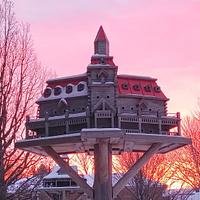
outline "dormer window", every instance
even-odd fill
[[[155,86],[154,89],[154,91],[159,93],[160,91],[161,93],[161,88],[159,86]]]
[[[85,86],[83,83],[79,83],[81,84],[78,84],[77,89],[78,92],[80,92],[84,90]]]
[[[68,94],[72,92],[73,91],[73,87],[71,85],[67,85],[69,86],[66,86],[66,93]]]
[[[56,86],[54,89],[54,95],[57,96],[61,94],[62,92],[62,88],[60,86]]]
[[[133,88],[135,91],[139,91],[140,89],[140,85],[139,84],[135,84],[134,86],[133,84]]]
[[[52,91],[53,90],[49,87],[47,87],[44,91],[43,95],[46,99],[47,98],[51,95]]]
[[[147,92],[151,92],[151,86],[150,85],[146,85],[145,87],[144,85],[144,90]]]

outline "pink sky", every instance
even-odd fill
[[[105,31],[110,42],[110,52],[114,57],[115,64],[119,66],[119,73],[149,76],[158,78],[158,83],[168,98],[170,98],[169,105],[169,112],[181,111],[182,115],[189,114],[197,109],[198,99],[200,96],[200,0],[96,0],[15,0],[15,9],[17,17],[21,20],[30,24],[35,50],[41,63],[56,72],[58,76],[65,76],[84,72],[90,61],[90,58],[93,53],[93,42],[100,25],[103,25]]]

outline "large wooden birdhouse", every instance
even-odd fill
[[[180,118],[179,113],[169,116],[167,112],[167,101],[169,100],[158,85],[155,78],[131,75],[118,75],[117,72],[118,67],[113,63],[113,57],[109,55],[109,42],[105,33],[101,25],[94,42],[94,53],[91,58],[91,62],[87,67],[86,73],[73,76],[51,79],[47,81],[47,86],[42,96],[37,101],[39,108],[39,115],[34,119],[27,118],[27,130],[32,132],[33,137],[43,137],[74,133],[78,132],[84,128],[120,128],[126,132],[133,133],[160,134],[171,134],[172,130],[177,129],[173,134],[180,135]]]
[[[73,76],[51,79],[47,81],[47,86],[42,95],[37,101],[39,108],[38,116],[34,118],[27,117],[26,126],[27,130],[26,139],[17,142],[15,147],[28,151],[42,155],[47,155],[53,158],[62,169],[73,178],[73,179],[90,199],[99,200],[105,199],[110,200],[115,199],[120,192],[146,163],[151,157],[157,153],[165,153],[176,149],[191,143],[190,139],[180,135],[180,113],[169,115],[167,111],[167,98],[157,83],[157,79],[145,76],[127,75],[121,75],[117,74],[117,67],[113,61],[113,57],[109,53],[109,42],[105,33],[101,26],[94,42],[94,53],[91,58],[91,62],[87,67],[86,73]],[[83,178],[78,175],[61,156],[66,154],[83,152],[94,155],[94,182],[93,186],[88,185]],[[121,154],[121,152],[144,152],[144,154],[140,157],[114,186],[112,184],[112,154]]]

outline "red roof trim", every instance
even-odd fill
[[[117,78],[122,78],[136,80],[148,80],[157,81],[157,79],[155,78],[144,76],[130,75],[125,74],[124,74],[117,75]]]
[[[47,84],[51,83],[55,83],[69,80],[74,80],[74,81],[82,79],[85,79],[83,80],[87,79],[87,73],[82,73],[84,74],[73,75],[71,76],[61,77],[50,79],[46,81]]]

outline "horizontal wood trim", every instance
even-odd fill
[[[159,153],[165,153],[191,143],[191,140],[192,139],[180,136],[158,135],[153,134],[131,133],[126,133],[119,129],[98,129],[100,130],[94,129],[95,130],[87,129],[83,129],[80,133],[47,137],[28,139],[16,142],[15,146],[24,150],[30,151],[39,154],[43,155],[47,154],[40,148],[43,146],[50,146],[55,149],[59,154],[64,152],[68,153],[73,152],[82,152],[86,151],[90,149],[94,149],[94,145],[98,143],[100,139],[105,139],[103,138],[109,139],[109,143],[112,144],[113,150],[126,151],[126,146],[123,144],[129,143],[132,148],[128,151],[147,151],[150,145],[154,143],[161,143],[162,145],[159,150]],[[59,149],[59,148],[63,147],[63,149]],[[56,150],[57,148],[60,150]]]
[[[67,134],[69,135],[64,135],[52,136],[39,138],[29,139],[22,140],[15,143],[16,148],[26,147],[35,146],[49,146],[57,144],[64,144],[77,143],[81,142],[81,136],[77,134]]]

